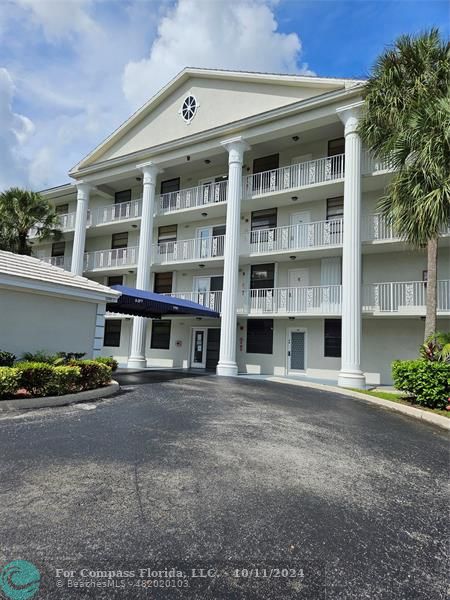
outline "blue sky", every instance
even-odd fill
[[[445,36],[449,36],[450,4],[444,0],[60,0],[0,0],[0,189],[16,184],[38,189],[68,182],[68,170],[186,65],[351,77],[366,77],[377,55],[400,34],[418,32],[430,26],[438,26]]]

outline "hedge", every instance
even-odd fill
[[[108,384],[111,380],[112,368],[95,360],[76,360],[70,361],[69,366],[75,366],[80,368],[80,382],[83,390],[90,389],[94,389]]]
[[[444,409],[448,404],[450,393],[450,363],[429,361],[421,359],[415,360],[394,361],[392,368],[393,380],[396,388],[411,395],[418,404],[431,408],[440,409]]]
[[[12,353],[5,351],[1,351],[0,349],[0,367],[12,367],[16,358],[16,356]]]
[[[17,392],[19,388],[19,372],[16,368],[8,367],[0,367],[0,398],[5,398],[13,396]]]
[[[93,360],[95,360],[95,361],[108,366],[111,368],[112,372],[116,371],[118,367],[118,361],[116,360],[112,357],[99,357]]]
[[[47,395],[63,395],[77,392],[81,390],[81,371],[79,367],[73,366],[55,366],[53,369],[53,374],[52,379],[47,389]]]
[[[19,385],[34,397],[45,396],[53,378],[55,368],[51,365],[46,363],[32,362],[22,362],[16,364],[16,368],[19,372]]]

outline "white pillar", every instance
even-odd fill
[[[344,192],[344,221],[343,244],[342,281],[342,350],[341,369],[338,379],[338,385],[342,387],[365,388],[365,377],[360,366],[361,340],[361,140],[357,131],[360,108],[363,103],[359,102],[339,109],[337,112],[345,127],[345,169]]]
[[[89,202],[89,198],[91,186],[85,183],[77,183],[77,202],[74,237],[72,253],[71,268],[71,272],[76,275],[83,275],[85,242],[86,234],[87,217]]]
[[[219,362],[217,366],[217,375],[224,376],[235,376],[238,372],[236,360],[236,339],[237,317],[236,312],[237,302],[240,235],[240,213],[242,190],[242,168],[244,152],[249,149],[248,145],[240,136],[226,141],[222,142],[229,154],[226,230],[224,256],[224,274],[222,298],[221,333]]]
[[[138,256],[136,288],[147,291],[150,290],[153,237],[153,222],[155,198],[156,180],[159,169],[153,162],[137,165],[142,170],[143,176],[143,187],[142,212]],[[147,319],[143,317],[134,317],[133,320],[130,355],[128,361],[128,368],[146,368],[146,363],[145,351]]]

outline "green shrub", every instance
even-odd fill
[[[16,358],[17,357],[13,354],[9,352],[5,351],[0,351],[0,367],[12,367]]]
[[[93,360],[100,363],[105,364],[111,368],[112,372],[116,371],[118,367],[118,362],[112,357],[99,357]]]
[[[16,367],[19,373],[19,387],[23,388],[33,396],[45,396],[53,378],[54,368],[52,365],[46,363],[34,362],[23,362],[17,363]]]
[[[414,398],[417,403],[431,408],[442,409],[446,407],[450,393],[450,363],[419,359],[417,360],[394,361],[392,365],[393,380],[396,388],[409,394]]]
[[[58,354],[51,354],[41,350],[34,352],[25,352],[22,357],[22,361],[25,362],[32,363],[30,362],[37,363],[54,364],[58,359]]]
[[[80,368],[80,372],[81,378],[80,382],[83,390],[94,389],[108,384],[111,380],[112,371],[110,367],[94,360],[80,360],[76,361],[72,361],[68,364],[71,366],[76,366]]]
[[[47,388],[47,395],[63,395],[78,392],[81,388],[81,371],[79,367],[73,366],[53,366],[53,376]]]
[[[59,352],[57,353],[58,361],[62,364],[67,364],[71,361],[74,360],[78,360],[82,359],[85,355],[85,353],[67,352]]]
[[[20,381],[19,378],[19,373],[18,369],[11,367],[0,367],[0,398],[7,398],[12,396],[16,393],[19,388]]]

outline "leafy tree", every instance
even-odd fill
[[[53,207],[38,193],[18,188],[10,188],[0,194],[0,249],[20,254],[31,255],[31,247],[29,243],[30,230],[35,229],[37,239],[42,240],[53,240],[61,238],[61,232],[59,228],[59,219]]]
[[[379,202],[379,209],[398,235],[415,247],[427,248],[427,307],[424,339],[436,331],[437,316],[437,264],[439,235],[448,225],[450,216],[450,41],[442,41],[438,29],[433,29],[418,36],[403,35],[397,40],[392,48],[385,50],[377,60],[365,88],[365,98],[359,130],[362,138],[372,153],[377,157],[389,161],[395,170],[385,195]]]

